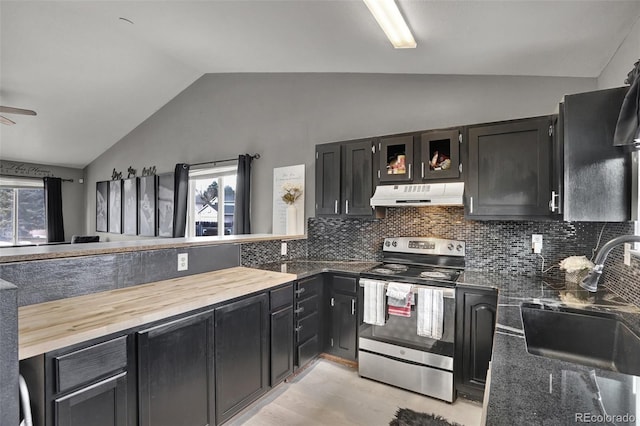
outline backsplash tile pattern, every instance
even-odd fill
[[[543,234],[544,269],[549,269],[567,256],[580,255],[591,257],[601,231],[605,225],[601,244],[614,236],[632,232],[632,223],[607,224],[601,223],[547,221],[549,222],[519,221],[470,221],[464,219],[463,207],[404,207],[400,208],[388,208],[385,219],[356,219],[310,218],[308,229],[308,254],[310,259],[337,260],[381,260],[383,238],[389,236],[429,236],[461,240],[466,242],[466,266],[468,270],[488,271],[524,275],[538,275],[543,269],[542,257],[531,253],[531,234]],[[549,274],[562,276],[562,272],[556,266],[549,270]]]
[[[241,244],[241,266],[251,267],[263,264],[286,260],[307,258],[307,239],[296,239],[298,240],[265,241]],[[281,242],[287,242],[287,255],[281,256]]]
[[[623,264],[624,247],[620,246],[613,249],[608,256],[601,280],[608,289],[639,307],[640,305],[640,258],[634,255],[631,256],[631,265],[629,266]],[[609,223],[605,229],[600,246],[616,236],[624,234],[632,234],[634,230],[632,224],[619,224]]]

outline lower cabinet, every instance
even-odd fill
[[[215,411],[213,393],[214,389],[213,382],[213,310],[191,316],[166,323],[138,332],[138,376],[139,426],[201,426],[214,425]]]
[[[324,290],[324,286],[325,274],[319,274],[314,276],[302,279],[295,283],[295,303],[294,307],[295,321],[295,364],[297,368],[301,368],[319,355],[323,348],[322,344],[323,340],[323,318],[324,314],[321,309]]]
[[[474,400],[482,401],[487,377],[487,373],[491,356],[496,319],[497,301],[497,292],[492,289],[458,286],[456,293],[457,312],[456,325],[455,364],[456,389],[459,394]]]
[[[357,330],[358,326],[357,279],[356,277],[335,274],[329,275],[330,281],[330,287],[328,305],[328,327],[327,352],[345,359],[355,360],[357,353]]]
[[[243,299],[215,309],[215,385],[216,421],[219,425],[229,419],[268,390],[269,386],[269,296],[265,293]]]
[[[279,383],[287,377],[293,372],[294,360],[294,348],[293,329],[294,323],[293,300],[293,290],[292,285],[288,285],[280,289],[271,291],[270,294],[271,318],[270,323],[271,338],[270,361],[270,385],[274,386]]]
[[[118,375],[104,380],[100,382],[79,390],[69,395],[54,400],[55,425],[60,426],[88,425],[95,426],[124,426],[128,425],[127,412],[127,373],[123,372]]]

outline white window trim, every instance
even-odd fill
[[[209,168],[190,170],[189,175],[188,195],[187,222],[185,236],[189,238],[196,237],[195,232],[195,179],[219,179],[218,185],[219,189],[218,200],[218,205],[223,207],[223,222],[221,227],[218,222],[218,236],[224,235],[224,187],[222,184],[221,178],[237,171],[237,161],[229,165]],[[220,218],[217,219],[220,223]]]

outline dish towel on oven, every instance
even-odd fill
[[[421,336],[436,339],[441,339],[443,332],[443,290],[424,288],[418,288],[417,315],[417,334]]]
[[[413,303],[412,285],[403,283],[394,282],[390,282],[387,287],[386,295],[388,298],[388,314],[393,315],[407,317],[411,317],[411,306]]]
[[[362,284],[364,288],[364,297],[363,320],[366,323],[381,326],[385,324],[385,303],[386,299],[385,294],[385,282],[381,281],[365,279],[360,279],[360,284]]]

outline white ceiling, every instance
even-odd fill
[[[640,16],[640,1],[449,1],[402,0],[398,2],[417,41],[418,49],[394,50],[362,1],[354,0],[137,1],[0,1],[0,104],[37,110],[37,117],[11,115],[15,126],[0,126],[0,158],[74,167],[86,166],[204,73],[239,72],[339,72],[508,75],[598,77]],[[133,21],[133,25],[118,19],[122,16]]]

